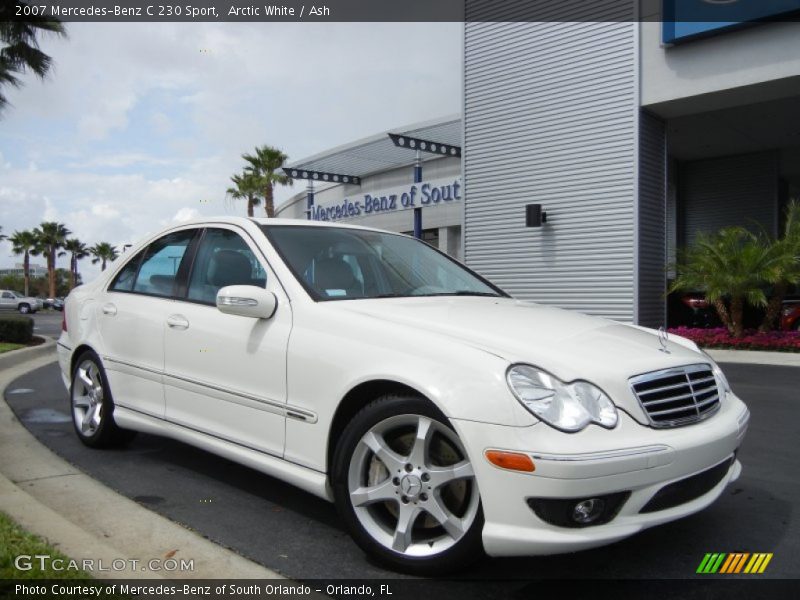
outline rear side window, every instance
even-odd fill
[[[241,236],[229,229],[207,229],[197,251],[188,288],[188,300],[214,305],[216,301],[216,295],[220,288],[231,285],[253,285],[264,288],[266,284],[266,273],[261,264]]]
[[[137,271],[143,255],[147,250],[143,250],[129,261],[116,276],[109,289],[113,291],[132,291]]]

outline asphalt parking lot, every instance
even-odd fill
[[[62,319],[62,313],[54,310],[44,310],[33,314],[34,324],[34,335],[42,335],[56,339],[60,336]]]
[[[45,445],[104,484],[154,510],[251,559],[294,579],[371,578],[400,578],[373,563],[353,543],[340,524],[333,506],[284,483],[175,441],[140,434],[126,450],[92,451],[78,443],[68,416],[68,399],[54,363],[17,379],[6,389],[6,400],[27,428]],[[739,456],[745,468],[742,475],[711,508],[686,519],[655,528],[612,546],[571,555],[507,559],[487,559],[460,577],[495,580],[498,592],[520,579],[554,579],[577,578],[621,580],[697,578],[695,570],[706,552],[774,552],[774,558],[762,578],[800,578],[800,452],[800,419],[796,418],[800,396],[800,369],[789,367],[722,364],[736,392],[749,404],[752,414],[750,430]]]

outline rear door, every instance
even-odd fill
[[[3,291],[0,295],[0,308],[8,310],[17,308],[17,299],[15,295],[9,291]]]
[[[186,301],[171,305],[165,335],[165,374],[166,416],[168,420],[265,453],[282,457],[284,449],[286,402],[286,353],[292,322],[292,313],[288,299],[254,242],[244,231],[234,226],[220,226],[206,229],[198,245],[187,287]],[[225,314],[216,309],[216,292],[226,285],[255,285],[272,291],[278,297],[278,307],[272,319],[257,319]]]
[[[190,245],[199,229],[185,229],[170,233],[156,240],[129,261],[114,278],[106,291],[100,295],[97,307],[97,324],[102,341],[103,361],[116,404],[162,419],[165,413],[163,386],[164,354],[164,333],[168,315],[174,311],[175,299],[184,293]]]

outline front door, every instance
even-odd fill
[[[285,431],[286,383],[286,353],[292,320],[291,308],[286,296],[252,240],[235,227],[220,226],[206,229],[200,242],[189,279],[186,301],[177,303],[167,318],[165,334],[165,378],[166,416],[168,420],[256,450],[278,456],[283,456]],[[229,285],[258,285],[276,293],[279,308],[271,319],[257,319],[225,314],[216,309],[216,294],[220,288]]]

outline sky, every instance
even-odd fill
[[[5,235],[53,220],[65,223],[77,238],[90,245],[104,240],[120,247],[170,224],[201,216],[247,213],[244,203],[235,204],[225,197],[230,175],[242,171],[241,154],[265,143],[282,148],[291,161],[403,125],[457,113],[461,107],[461,23],[69,23],[67,38],[45,37],[40,40],[42,50],[54,59],[54,69],[44,81],[25,75],[21,89],[2,88],[11,105],[0,116],[0,225]],[[9,242],[0,242],[0,267],[12,266],[22,258],[13,255]],[[303,181],[276,192],[277,204],[304,189]],[[87,258],[79,265],[85,281],[99,273]],[[65,256],[58,266],[68,267]]]

